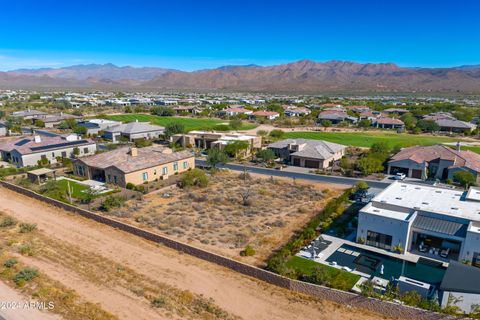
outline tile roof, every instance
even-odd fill
[[[266,117],[273,116],[279,116],[279,113],[277,112],[269,111],[265,111],[261,110],[263,111],[257,111],[252,114],[255,116],[262,116]]]
[[[291,154],[292,155],[311,158],[322,159],[329,159],[336,153],[346,148],[346,146],[321,140],[299,139],[287,139],[285,140],[279,141],[268,145],[268,149],[269,148],[281,149],[286,148],[290,145],[297,145],[301,146],[300,150]]]
[[[403,121],[402,121],[399,119],[392,118],[388,117],[380,117],[376,119],[375,122],[380,124],[395,125],[404,125]]]
[[[193,157],[193,153],[186,151],[168,153],[171,149],[153,146],[155,147],[137,148],[137,156],[131,156],[129,147],[124,147],[91,156],[81,158],[81,159],[76,160],[92,167],[103,169],[113,166],[124,173],[128,173],[160,165]]]
[[[432,146],[420,146],[405,148],[393,156],[389,162],[390,163],[403,160],[410,160],[420,164],[424,162],[424,161],[429,162],[433,160],[440,159],[450,161],[454,164],[450,166],[450,168],[459,167],[465,167],[480,173],[480,155],[470,151],[458,151],[446,146],[440,145],[436,145]]]

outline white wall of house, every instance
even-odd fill
[[[469,293],[444,291],[442,296],[441,303],[442,308],[446,307],[449,299],[449,295],[451,295],[456,298],[460,299],[461,300],[454,305],[458,306],[463,312],[468,313],[472,312],[472,305],[479,304],[480,302],[480,294]]]
[[[76,146],[71,147],[65,148],[23,155],[14,150],[11,154],[12,163],[19,167],[30,166],[34,166],[38,164],[38,161],[42,159],[42,156],[44,156],[52,163],[57,163],[56,157],[62,157],[62,152],[65,152],[67,158],[73,158],[73,151]],[[89,155],[94,155],[97,149],[96,144],[88,144],[90,145],[78,146],[80,152],[78,157]]]
[[[161,136],[163,135],[164,131],[162,130],[158,131],[154,131],[139,133],[131,134],[128,136],[130,140],[130,141],[140,139],[146,139],[148,140],[153,139],[157,139]]]
[[[472,225],[470,225],[466,236],[462,250],[459,257],[459,261],[465,260],[472,261],[475,252],[480,253],[480,233],[472,231],[471,226]]]
[[[410,241],[410,221],[414,221],[413,217],[408,221],[395,219],[387,217],[372,214],[361,211],[360,210],[358,219],[357,238],[363,238],[366,242],[367,238],[367,232],[371,231],[392,236],[392,248],[399,244],[406,250]]]

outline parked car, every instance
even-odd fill
[[[393,178],[396,180],[404,180],[406,178],[406,174],[402,173],[398,172],[400,173],[396,173],[396,174]]]

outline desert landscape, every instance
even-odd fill
[[[241,173],[219,172],[210,176],[208,186],[204,188],[194,187],[184,189],[176,188],[163,192],[147,195],[142,202],[132,200],[124,207],[112,213],[123,220],[182,240],[218,253],[250,263],[261,265],[272,252],[288,240],[295,231],[300,229],[332,198],[339,194],[344,186],[316,184],[300,181],[247,174],[247,178]],[[248,245],[256,251],[254,255],[242,258],[239,253]]]
[[[3,218],[8,215],[20,223],[37,224],[34,230],[9,243],[10,233],[17,233],[18,227],[10,227],[11,231],[2,233],[2,240],[9,244],[4,252],[9,258],[14,257],[23,265],[37,268],[40,276],[47,278],[48,283],[55,283],[55,287],[69,292],[74,298],[70,308],[78,308],[87,303],[97,306],[94,310],[103,316],[94,319],[172,319],[185,318],[198,319],[231,318],[254,319],[304,319],[313,315],[318,319],[385,319],[362,309],[352,312],[352,308],[308,297],[275,287],[215,265],[138,238],[134,236],[71,214],[2,188],[0,192],[0,209]],[[19,250],[26,243],[30,245],[31,250]],[[32,291],[20,288],[24,295],[29,296]],[[62,314],[64,319],[76,319],[67,314]]]

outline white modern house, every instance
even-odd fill
[[[44,136],[36,135],[13,140],[6,141],[0,144],[0,154],[3,161],[9,162],[18,167],[34,166],[38,164],[38,161],[45,159],[50,163],[56,163],[58,158],[71,158],[95,154],[97,148],[95,142],[89,139],[85,139],[75,134],[61,136]]]
[[[402,254],[411,253],[443,261],[454,260],[468,262],[480,266],[480,188],[471,187],[468,191],[462,191],[421,184],[406,183],[397,181],[393,183],[373,198],[371,202],[360,210],[358,220],[357,241],[375,247],[398,252]]]

